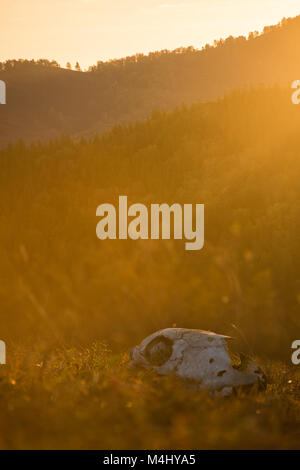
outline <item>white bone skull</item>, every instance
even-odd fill
[[[227,343],[230,337],[200,330],[177,328],[168,328],[157,332],[147,337],[137,346],[130,350],[130,363],[132,367],[138,366],[155,372],[160,375],[166,375],[173,374],[180,378],[191,382],[201,389],[206,389],[222,396],[230,395],[236,388],[255,385],[256,383],[259,389],[266,389],[266,376],[255,362],[241,355],[235,364],[229,353]]]

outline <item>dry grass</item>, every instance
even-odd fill
[[[1,449],[177,449],[240,449],[244,448],[267,449],[299,448],[300,436],[300,368],[289,366],[282,363],[268,362],[262,364],[269,377],[269,385],[266,394],[214,400],[205,393],[196,393],[171,378],[159,378],[145,372],[134,373],[129,371],[127,354],[115,355],[104,344],[96,343],[87,348],[75,349],[48,349],[43,344],[30,350],[14,347],[9,350],[9,364],[0,368],[0,445]]]

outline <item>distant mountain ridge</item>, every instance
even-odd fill
[[[216,41],[214,46],[207,45],[201,50],[196,50],[192,47],[151,53],[146,56],[141,54],[107,62],[100,62],[85,72],[76,71],[60,68],[57,62],[44,60],[37,61],[13,60],[0,64],[0,80],[5,80],[7,87],[7,105],[0,105],[0,147],[23,138],[26,142],[37,140],[48,140],[64,133],[76,136],[99,133],[117,124],[123,124],[145,118],[155,109],[171,109],[183,103],[189,104],[198,100],[214,100],[234,89],[259,85],[286,84],[300,78],[300,15],[294,18],[284,19],[277,25],[265,28],[262,34],[250,33],[248,39],[243,36]]]

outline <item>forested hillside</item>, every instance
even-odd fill
[[[17,141],[20,137],[28,141],[40,139],[44,140],[65,133],[75,136],[82,135],[89,136],[110,128],[115,124],[132,122],[147,117],[153,109],[170,109],[183,103],[190,104],[197,100],[209,100],[218,98],[233,89],[261,84],[272,85],[276,83],[289,84],[300,77],[299,53],[300,49],[300,15],[298,17],[282,21],[279,25],[265,28],[263,34],[251,33],[248,38],[242,36],[216,41],[213,46],[206,45],[201,51],[193,48],[181,48],[174,51],[163,51],[151,53],[147,56],[140,54],[119,60],[113,60],[105,63],[101,62],[84,72],[62,69],[56,62],[40,61],[17,61],[13,60],[0,64],[0,79],[7,83],[7,104],[0,107],[0,146],[4,146],[10,141]]]
[[[125,127],[118,126],[102,136],[76,142],[67,137],[44,144],[40,142],[27,147],[21,142],[0,152],[0,274],[1,332],[4,337],[43,340],[87,341],[102,339],[126,347],[134,344],[152,331],[176,324],[180,327],[210,329],[234,335],[258,353],[284,358],[289,354],[291,343],[300,326],[300,254],[299,250],[300,216],[299,181],[300,168],[299,151],[300,107],[291,104],[289,89],[259,87],[250,91],[235,91],[219,102],[201,103],[167,112],[155,112],[146,121]],[[128,195],[129,203],[205,203],[205,248],[197,252],[186,252],[182,241],[118,240],[99,241],[96,237],[96,207],[105,202],[117,204],[118,195]]]

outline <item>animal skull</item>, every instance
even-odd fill
[[[192,329],[174,328],[168,328],[157,332],[147,337],[137,346],[130,350],[131,367],[139,366],[153,371],[160,375],[166,375],[173,374],[180,378],[191,382],[201,389],[207,389],[222,396],[230,395],[236,389],[240,387],[249,387],[255,384],[261,389],[266,389],[266,376],[256,363],[243,355],[231,356],[227,347],[227,343],[231,338],[227,336],[216,334],[212,332]]]

